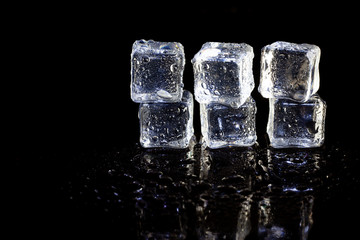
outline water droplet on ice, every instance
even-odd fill
[[[178,68],[177,64],[173,64],[170,66],[170,70],[173,72],[175,72],[179,69]]]
[[[201,64],[196,63],[195,65],[195,69],[196,71],[201,72]]]
[[[139,65],[140,64],[139,59],[138,61],[135,57],[133,60],[134,67],[137,68]]]
[[[144,56],[143,58],[143,62],[149,62],[150,60],[151,59],[147,56]]]
[[[160,48],[161,49],[171,49],[171,47],[167,44],[163,44],[165,45],[161,45]]]
[[[210,91],[208,89],[204,89],[204,94],[206,95],[210,95]]]
[[[278,58],[282,59],[281,58],[283,59],[287,59],[288,56],[285,54],[280,53],[278,56]]]
[[[303,91],[298,91],[294,94],[293,98],[294,96],[294,99],[298,100],[302,100],[304,97]]]
[[[168,99],[172,98],[172,95],[168,92],[164,90],[159,90],[158,92],[157,90],[157,95],[162,98]]]
[[[233,101],[230,103],[230,106],[236,109],[237,109],[241,106],[237,103],[239,102]]]

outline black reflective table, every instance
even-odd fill
[[[67,166],[62,165],[62,171],[67,172],[58,179],[54,205],[57,210],[49,213],[50,219],[57,219],[50,226],[55,232],[81,236],[89,236],[99,234],[107,239],[332,239],[350,237],[354,234],[359,223],[357,217],[360,211],[357,205],[359,201],[360,178],[358,171],[360,164],[358,150],[348,149],[339,143],[315,149],[275,149],[258,145],[246,148],[205,149],[199,143],[185,150],[145,149],[135,143],[125,146],[104,150],[94,150],[75,155],[67,161]]]

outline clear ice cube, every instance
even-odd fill
[[[185,62],[184,48],[179,42],[159,42],[151,40],[147,41],[143,40],[139,40],[134,42],[131,55],[131,97],[134,102],[144,103],[147,102],[174,102],[181,101],[183,90],[183,74]]]
[[[275,148],[289,148],[293,147],[298,148],[303,148],[318,147],[322,145],[324,141],[325,126],[326,104],[319,96],[318,94],[314,94],[307,102],[303,103],[286,99],[277,99],[273,98],[269,99],[269,105],[270,107],[267,127],[267,131],[270,141],[270,145]]]
[[[260,84],[258,90],[264,98],[286,98],[298,101],[305,102],[314,94],[319,90],[319,71],[318,67],[320,58],[320,49],[317,45],[303,44],[298,44],[279,41],[264,47],[261,52],[261,61]]]
[[[254,144],[257,138],[256,134],[255,123],[256,105],[254,99],[250,96],[245,103],[238,108],[234,108],[228,105],[218,103],[200,104],[201,124],[201,129],[204,143],[210,148],[218,148],[230,146],[250,146]]]
[[[184,90],[182,99],[180,102],[168,103],[142,103],[139,108],[140,130],[140,143],[144,148],[158,147],[181,148],[187,148],[194,134],[193,125],[193,95],[188,91]]]
[[[195,90],[194,89],[195,99],[200,103],[205,103],[216,102],[232,106],[236,108],[243,104],[249,98],[251,93],[254,88],[254,81],[252,69],[252,63],[254,55],[253,49],[250,45],[243,43],[238,44],[232,43],[206,42],[192,60],[195,82],[194,84]]]

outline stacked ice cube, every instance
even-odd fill
[[[189,91],[183,90],[183,74],[185,62],[184,48],[180,43],[174,42],[163,42],[139,40],[134,42],[131,55],[131,97],[134,102],[140,103],[138,116],[140,121],[140,144],[146,148],[156,147],[185,148],[189,146],[190,141],[194,134],[193,125],[193,96]]]
[[[249,146],[254,144],[257,138],[255,128],[255,121],[256,107],[254,99],[251,97],[251,93],[254,88],[254,80],[252,70],[252,63],[254,55],[252,47],[244,43],[232,43],[206,42],[192,60],[195,81],[194,86],[195,99],[200,103],[201,127],[203,142],[210,148],[217,148],[229,146]]]
[[[261,56],[261,63],[260,84],[258,90],[264,98],[269,98],[269,115],[267,127],[267,133],[272,147],[277,148],[285,148],[296,147],[301,148],[318,147],[322,145],[324,141],[326,104],[317,93],[319,86],[319,72],[320,48],[314,45],[306,44],[298,44],[279,41],[266,46],[262,49]]]

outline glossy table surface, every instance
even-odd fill
[[[356,232],[358,208],[360,182],[359,167],[359,150],[347,149],[339,143],[324,146],[317,149],[292,149],[278,150],[258,145],[246,148],[204,149],[199,143],[186,150],[145,149],[135,143],[130,143],[126,146],[97,149],[95,148],[68,156],[61,154],[46,155],[45,159],[50,161],[48,172],[39,179],[40,185],[30,188],[30,192],[37,189],[41,191],[32,205],[34,199],[22,198],[18,204],[22,204],[21,213],[28,213],[19,221],[29,233],[48,236],[92,236],[98,234],[109,239],[323,239],[334,239],[341,236],[350,236]],[[29,196],[22,192],[20,196]]]

